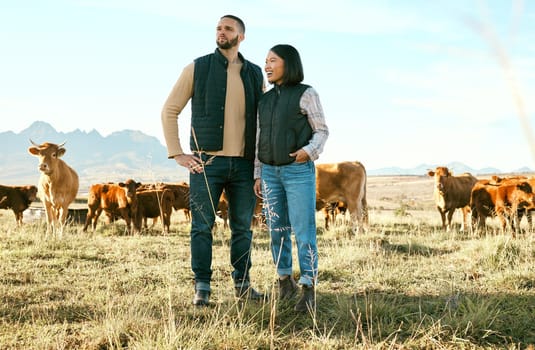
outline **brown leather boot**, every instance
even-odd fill
[[[288,276],[284,276],[286,277],[282,279],[280,277],[278,281],[279,283],[279,296],[280,300],[287,300],[293,298],[296,294],[298,290],[298,287],[295,281],[291,275]]]
[[[294,308],[295,311],[302,312],[315,312],[316,305],[315,294],[315,290],[314,286],[310,286],[302,285],[302,294]]]
[[[248,285],[247,287],[235,287],[235,296],[240,299],[243,300],[262,300],[266,298],[266,295],[262,293],[257,291]]]

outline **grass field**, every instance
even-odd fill
[[[234,298],[229,259],[229,233],[219,226],[214,236],[214,278],[212,284],[212,307],[199,309],[192,306],[193,284],[189,258],[189,224],[175,213],[170,235],[163,235],[159,226],[141,235],[124,236],[122,221],[109,226],[99,225],[95,233],[81,233],[81,226],[70,226],[61,239],[45,235],[45,224],[38,219],[17,228],[11,211],[0,211],[0,349],[381,349],[385,348],[400,349],[533,349],[535,342],[535,253],[533,233],[525,233],[512,240],[511,235],[489,234],[479,238],[459,231],[445,232],[440,228],[440,219],[432,201],[432,180],[427,177],[370,177],[368,184],[368,201],[370,209],[370,230],[356,235],[342,222],[328,230],[322,229],[323,219],[318,213],[319,267],[316,314],[297,314],[287,305],[280,304],[274,299],[260,303],[241,303]],[[271,293],[277,292],[276,275],[269,251],[269,238],[265,229],[254,229],[252,281],[255,288]],[[456,213],[454,220],[459,228],[460,214]]]

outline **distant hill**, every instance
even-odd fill
[[[0,161],[3,165],[0,174],[0,184],[25,184],[37,183],[39,176],[37,158],[29,154],[30,139],[39,144],[45,142],[59,143],[66,142],[65,146],[66,150],[63,160],[76,170],[80,177],[80,192],[84,191],[93,183],[108,181],[118,182],[130,178],[144,182],[154,182],[159,181],[174,182],[187,180],[188,176],[187,171],[177,166],[174,161],[167,159],[167,150],[156,137],[146,135],[139,131],[131,130],[123,130],[104,137],[96,131],[85,132],[78,130],[66,133],[56,131],[49,123],[37,121],[19,133],[9,131],[0,133]]]
[[[10,131],[0,133],[0,161],[3,165],[0,174],[0,184],[33,184],[38,182],[37,158],[29,154],[27,150],[30,145],[30,139],[37,143],[49,142],[58,143],[66,142],[65,146],[67,151],[63,159],[78,172],[80,179],[80,192],[86,191],[92,183],[108,181],[117,182],[131,178],[143,182],[155,182],[159,181],[168,182],[187,181],[188,175],[186,170],[176,165],[174,161],[167,159],[167,151],[157,138],[134,130],[126,130],[115,132],[108,136],[104,137],[95,130],[85,132],[78,129],[71,132],[64,133],[56,131],[50,124],[42,121],[36,121],[27,128],[18,133]],[[433,169],[437,166],[446,166],[453,170],[455,174],[467,172],[477,175],[503,173],[499,169],[493,168],[474,169],[461,163],[456,162],[447,164],[422,164],[414,168],[406,168],[392,167],[376,169],[366,169],[369,176],[382,175],[386,176],[399,175],[425,175],[429,169]],[[530,173],[534,172],[527,168],[518,169],[517,173]]]
[[[477,169],[472,168],[460,162],[452,162],[445,164],[422,164],[412,168],[408,168],[390,167],[377,169],[367,170],[367,174],[370,176],[385,175],[426,175],[428,171],[434,169],[438,166],[445,166],[452,170],[454,174],[459,174],[468,172],[474,175],[500,174],[504,172],[499,169],[490,167]],[[514,173],[531,173],[534,171],[527,168],[515,170]]]

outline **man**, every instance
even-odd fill
[[[255,202],[253,174],[255,151],[257,105],[263,91],[263,77],[260,67],[246,60],[239,52],[239,45],[244,40],[245,28],[243,21],[234,15],[226,15],[220,18],[216,30],[216,40],[217,48],[214,53],[197,58],[184,69],[163,107],[161,119],[169,157],[190,170],[190,203],[192,219],[191,235],[191,262],[195,280],[195,295],[192,303],[197,306],[209,305],[212,255],[212,230],[215,220],[216,209],[221,193],[225,190],[229,204],[229,225],[231,230],[230,253],[236,296],[245,299],[261,300],[264,296],[250,287],[249,272],[251,266],[250,255],[252,237],[251,224]],[[185,154],[180,145],[177,119],[182,110],[191,98],[191,123],[190,146],[192,154]]]

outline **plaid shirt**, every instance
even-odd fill
[[[321,105],[318,93],[311,86],[301,95],[300,104],[301,112],[307,116],[310,125],[312,129],[312,136],[308,144],[302,148],[308,155],[311,160],[313,161],[317,160],[322,152],[329,134],[328,128],[326,124],[323,109]],[[261,163],[256,155],[255,162],[254,178],[256,179],[260,178],[261,172]],[[257,131],[257,144],[258,140],[259,129]]]

